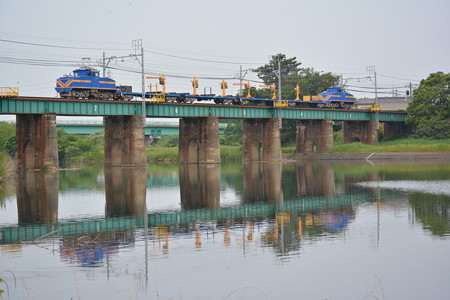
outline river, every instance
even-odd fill
[[[448,281],[450,266],[450,164],[433,163],[392,165],[344,164],[326,162],[293,164],[151,165],[147,168],[107,168],[93,166],[54,173],[26,172],[0,188],[0,276],[3,299],[409,299],[448,299],[450,292]]]

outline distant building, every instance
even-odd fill
[[[382,110],[406,110],[407,106],[412,101],[412,97],[378,97],[379,103],[381,106]],[[360,109],[368,109],[371,105],[375,103],[375,98],[360,98],[362,99],[357,99],[356,103],[356,107]]]

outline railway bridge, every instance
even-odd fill
[[[17,129],[17,148],[18,169],[27,169],[58,168],[56,132],[56,116],[102,116],[105,130],[105,166],[146,166],[144,130],[144,116],[150,118],[179,118],[179,163],[220,163],[219,131],[218,118],[242,119],[243,139],[243,161],[281,161],[280,123],[282,119],[297,119],[296,151],[300,153],[309,153],[315,151],[326,154],[333,146],[332,121],[344,121],[344,143],[359,141],[368,144],[378,144],[377,119],[384,124],[385,136],[390,136],[405,130],[406,113],[394,111],[371,112],[353,109],[349,110],[317,109],[294,107],[277,108],[262,106],[203,104],[157,103],[133,101],[89,100],[31,97],[6,97],[0,99],[0,114],[16,115]]]

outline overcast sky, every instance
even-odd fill
[[[373,85],[367,78],[366,66],[375,66],[380,92],[391,93],[394,88],[403,96],[409,83],[417,84],[431,73],[438,71],[450,72],[450,0],[384,0],[368,1],[362,0],[256,1],[234,0],[224,1],[202,0],[130,0],[126,1],[82,0],[68,2],[43,0],[0,0],[0,86],[19,86],[21,95],[36,96],[55,96],[55,79],[72,71],[83,58],[91,57],[91,64],[98,64],[105,51],[106,57],[133,54],[132,40],[143,39],[146,76],[166,74],[169,91],[190,92],[192,76],[198,76],[200,89],[212,87],[213,92],[219,93],[220,78],[228,78],[229,94],[237,92],[238,88],[231,86],[241,67],[245,70],[266,64],[272,54],[283,53],[290,57],[296,57],[303,67],[311,67],[318,71],[341,73],[351,89],[365,91],[353,93],[358,97],[373,96]],[[140,91],[140,75],[118,69],[139,71],[139,62],[127,59],[111,61],[111,77],[121,84],[133,85],[134,90]],[[254,73],[247,72],[245,79],[259,80]]]

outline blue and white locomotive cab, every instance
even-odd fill
[[[89,98],[104,99],[114,99],[116,93],[118,89],[114,80],[106,77],[100,77],[100,72],[94,68],[85,67],[73,71],[73,75],[66,75],[57,79],[56,82],[56,90],[62,98],[81,98],[85,99]]]
[[[339,108],[337,107],[350,108],[355,102],[355,97],[344,89],[340,88],[329,88],[324,92],[320,93],[319,95],[322,99],[322,103],[326,106],[334,107]]]

